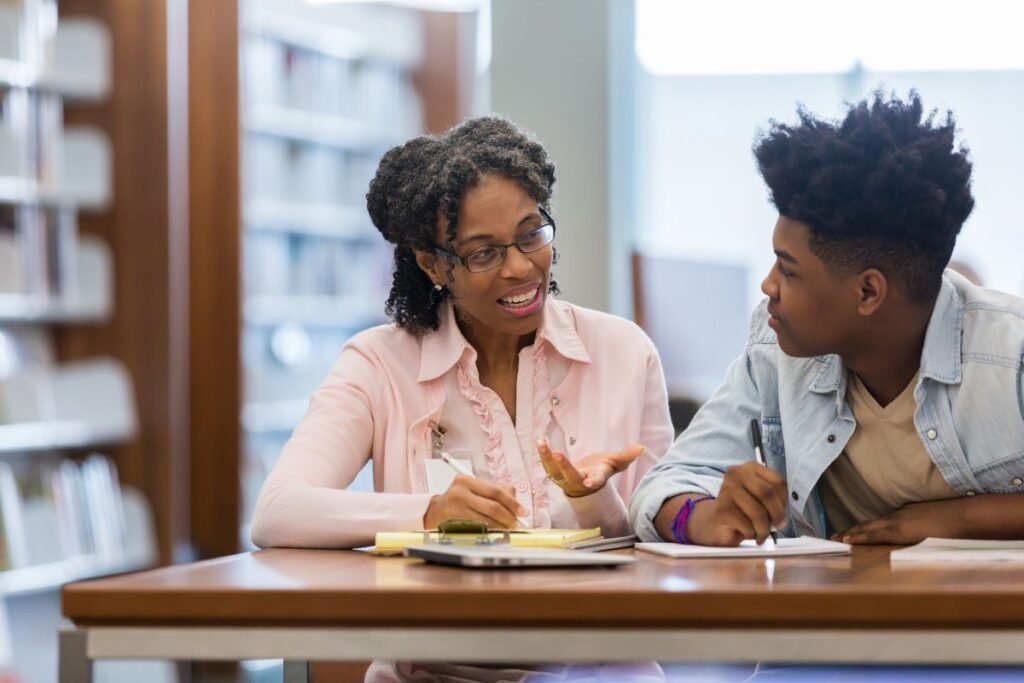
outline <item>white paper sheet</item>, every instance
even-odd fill
[[[974,540],[960,539],[928,538],[919,544],[894,551],[890,555],[890,562],[894,564],[922,563],[948,565],[956,564],[987,565],[998,563],[1003,565],[1012,564],[1019,566],[1024,564],[1024,541]]]
[[[744,541],[737,547],[716,547],[693,545],[684,545],[672,543],[637,543],[634,548],[647,552],[678,558],[724,558],[747,557],[771,557],[830,554],[849,554],[852,546],[837,542],[805,536],[795,538],[781,538],[772,546],[769,542],[759,546],[753,541]]]

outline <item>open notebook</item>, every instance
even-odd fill
[[[493,531],[482,534],[474,533],[448,533],[443,535],[436,531],[427,532],[419,531],[378,532],[375,537],[375,547],[377,552],[398,551],[411,546],[441,543],[442,536],[455,545],[471,545],[503,542],[505,535],[505,531]],[[564,548],[572,544],[601,537],[601,528],[588,529],[516,529],[508,531],[509,543],[512,547]]]
[[[805,536],[795,538],[781,538],[773,545],[766,543],[759,546],[753,541],[744,541],[737,547],[714,547],[694,545],[683,545],[672,543],[637,543],[634,548],[648,552],[678,558],[724,558],[747,557],[772,557],[810,555],[849,554],[852,546],[837,542]]]

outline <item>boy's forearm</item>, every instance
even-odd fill
[[[1024,493],[1010,493],[1008,494],[989,494],[960,498],[950,502],[959,504],[961,537],[983,539],[1024,539]]]
[[[1024,539],[1024,494],[987,494],[974,496],[909,504],[884,517],[864,522],[836,535],[836,539],[855,544],[896,544],[901,545],[919,543],[927,537],[989,539]]]

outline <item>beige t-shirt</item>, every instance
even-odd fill
[[[916,406],[913,394],[918,380],[916,375],[898,397],[885,407],[880,406],[856,374],[851,372],[848,384],[847,400],[856,421],[857,426],[844,451],[824,473],[820,482],[820,488],[830,533],[844,531],[857,524],[887,515],[905,504],[956,497],[956,493],[945,480],[930,458],[914,425]]]

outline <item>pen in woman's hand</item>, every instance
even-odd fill
[[[454,458],[446,451],[442,451],[439,455],[441,460],[459,474],[473,478],[477,477],[461,462]],[[516,516],[517,528],[531,528],[529,523],[523,516]]]
[[[759,419],[751,419],[751,434],[756,462],[761,465],[767,467],[766,461],[764,455],[764,448]],[[778,540],[778,532],[773,524],[770,531],[769,540],[773,543]]]

